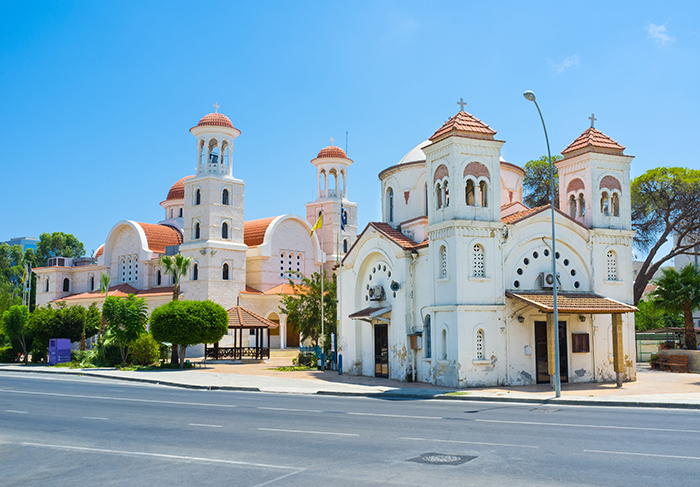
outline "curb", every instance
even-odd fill
[[[347,397],[362,397],[378,399],[408,399],[421,400],[435,399],[457,401],[488,402],[501,402],[548,405],[610,407],[648,408],[700,410],[700,404],[690,403],[679,403],[628,401],[600,401],[581,399],[551,398],[541,399],[537,398],[497,397],[491,396],[449,395],[445,393],[427,394],[413,394],[405,392],[350,392],[321,390],[314,393],[294,392],[264,391],[257,387],[237,386],[211,386],[184,384],[175,382],[152,379],[114,376],[84,372],[64,372],[45,370],[22,370],[12,369],[7,372],[30,373],[83,376],[124,381],[145,383],[196,390],[214,390],[284,394]],[[4,371],[0,367],[0,374]]]

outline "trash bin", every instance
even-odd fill
[[[55,365],[59,363],[63,363],[70,362],[71,358],[71,341],[68,339],[50,339],[49,348],[49,365]]]

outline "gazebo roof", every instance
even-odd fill
[[[229,317],[228,328],[242,328],[246,329],[257,328],[278,328],[279,325],[239,305],[237,305],[227,311]]]

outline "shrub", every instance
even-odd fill
[[[295,361],[301,366],[316,367],[317,365],[318,357],[313,353],[300,353]]]
[[[17,353],[12,346],[7,346],[0,348],[0,363],[12,363],[16,362],[18,357]]]
[[[133,363],[140,365],[150,365],[156,362],[160,356],[160,343],[153,338],[151,334],[143,334],[131,343],[130,353]]]

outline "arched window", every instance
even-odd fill
[[[611,250],[609,250],[606,255],[607,280],[612,281],[617,281],[617,264],[615,252]]]
[[[480,200],[481,198],[480,205],[482,207],[487,207],[488,205],[487,192],[487,185],[486,181],[482,181],[479,186],[480,188]]]
[[[155,278],[156,286],[160,286],[162,282],[162,276],[161,271],[159,268],[156,272]]]
[[[228,263],[224,263],[222,269],[222,279],[225,280],[229,280],[229,265]]]
[[[448,277],[448,256],[446,247],[444,245],[440,247],[440,259],[439,278],[443,279]]]
[[[348,241],[349,240],[345,239],[343,241],[343,253],[347,253],[348,251]]]
[[[200,205],[201,203],[201,192],[199,188],[195,190],[195,205]]]
[[[387,190],[387,216],[388,222],[393,222],[394,218],[394,193],[393,188],[389,187]]]
[[[449,195],[449,191],[448,182],[446,179],[444,182],[444,206],[448,208],[450,200]]]
[[[613,193],[612,196],[612,215],[617,217],[618,215],[619,217],[619,197],[617,193]]]
[[[95,280],[94,276],[90,276],[89,287],[90,289],[88,290],[93,291],[95,288]]]
[[[577,216],[576,205],[576,197],[572,194],[569,198],[569,213],[572,218],[574,218]]]
[[[198,264],[196,263],[194,263],[193,267],[192,276],[192,280],[194,281],[198,280]]]
[[[441,355],[441,360],[447,360],[448,353],[448,349],[447,344],[448,343],[447,336],[447,331],[444,327],[442,330],[441,337]]]
[[[45,292],[49,292],[49,281],[50,283],[48,276],[45,281]]]
[[[484,360],[484,329],[479,329],[476,334],[475,345],[475,355],[477,360]]]
[[[222,205],[229,205],[229,193],[228,189],[224,189],[222,192]]]
[[[228,239],[229,237],[229,227],[227,222],[223,222],[222,225],[221,230],[222,228],[222,239]]]
[[[425,319],[424,332],[425,348],[424,352],[425,354],[425,358],[431,358],[431,318],[428,314]]]
[[[179,208],[179,215],[177,216],[182,217],[183,215],[183,208]]]
[[[70,290],[70,281],[68,278],[64,278],[63,283],[63,292],[69,292]]]
[[[473,180],[469,179],[466,183],[465,190],[465,201],[468,206],[475,206],[475,186]]]
[[[608,193],[604,191],[601,196],[601,202],[600,200],[601,208],[601,213],[605,216],[609,216],[610,214],[610,210],[609,205],[610,207],[609,197]]]
[[[194,231],[194,239],[199,239],[200,237],[200,226],[199,222],[195,222]]]
[[[485,277],[485,272],[484,259],[485,261],[484,248],[479,244],[474,244],[472,251],[472,275],[475,277]]]
[[[581,193],[578,198],[579,206],[579,216],[583,217],[586,213],[586,204],[584,195]]]

